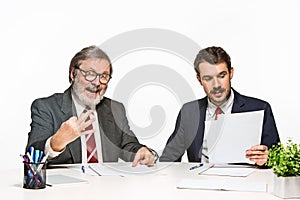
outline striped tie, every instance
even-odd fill
[[[90,133],[92,134],[85,135],[86,140],[87,158],[87,162],[90,163],[98,163],[98,157],[96,145],[94,133]],[[93,129],[93,125],[91,124],[84,130],[91,130]],[[87,107],[83,112],[86,113],[89,108]],[[89,115],[86,120],[86,121],[90,120],[90,119]]]
[[[218,106],[217,109],[215,111],[215,120],[219,119],[218,118],[218,115],[223,113],[223,112]]]

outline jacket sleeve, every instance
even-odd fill
[[[134,158],[135,154],[141,147],[146,146],[141,144],[140,144],[137,138],[133,132],[130,128],[127,117],[126,116],[126,112],[124,107],[123,104],[119,103],[115,103],[112,107],[114,115],[114,119],[121,134],[121,141],[120,145],[121,151],[120,156],[123,160],[128,161],[132,161]]]
[[[169,138],[160,158],[159,161],[164,162],[180,162],[182,157],[185,152],[186,149],[184,136],[184,128],[183,124],[184,120],[180,119],[182,118],[182,111],[180,111],[177,118],[175,128],[173,132]]]
[[[263,127],[261,143],[269,147],[267,148],[271,148],[273,144],[277,144],[280,140],[278,132],[275,121],[271,107],[269,103],[266,103],[266,105],[264,111],[264,116]]]
[[[36,149],[42,150],[44,151],[45,144],[47,139],[51,136],[52,136],[54,132],[53,127],[53,121],[49,110],[48,110],[46,105],[45,105],[43,100],[39,99],[37,99],[32,103],[31,108],[31,119],[32,119],[30,132],[28,134],[28,140],[26,148],[27,151],[31,145],[32,146]]]

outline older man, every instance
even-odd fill
[[[32,119],[31,128],[28,136],[27,151],[31,146],[49,154],[49,164],[89,163],[116,162],[120,158],[126,161],[133,161],[132,165],[135,166],[139,163],[144,165],[153,166],[155,159],[154,151],[144,145],[140,144],[134,133],[130,129],[124,107],[121,103],[112,100],[103,96],[108,86],[112,73],[112,66],[109,58],[102,50],[95,46],[91,46],[83,49],[72,58],[69,68],[69,80],[71,84],[69,88],[63,93],[58,93],[46,98],[41,98],[36,100],[32,103],[31,112]]]

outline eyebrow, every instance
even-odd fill
[[[227,71],[223,71],[218,74],[219,75],[225,75],[229,73]]]
[[[110,74],[110,71],[106,71],[106,69],[104,72],[100,73],[97,72],[93,69],[92,68],[85,70],[86,69],[82,69],[87,72],[90,71],[92,71],[98,74]]]
[[[217,76],[221,75],[225,75],[229,73],[226,71],[222,71],[218,73]],[[201,77],[212,77],[214,76],[208,75],[204,75]]]

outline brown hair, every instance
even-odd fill
[[[226,63],[229,72],[230,74],[231,65],[231,61],[230,57],[223,48],[219,47],[211,46],[213,47],[208,47],[204,49],[200,50],[195,59],[194,64],[194,68],[197,74],[199,75],[200,73],[199,68],[199,64],[204,63],[202,62],[207,62],[211,64],[215,64]]]

